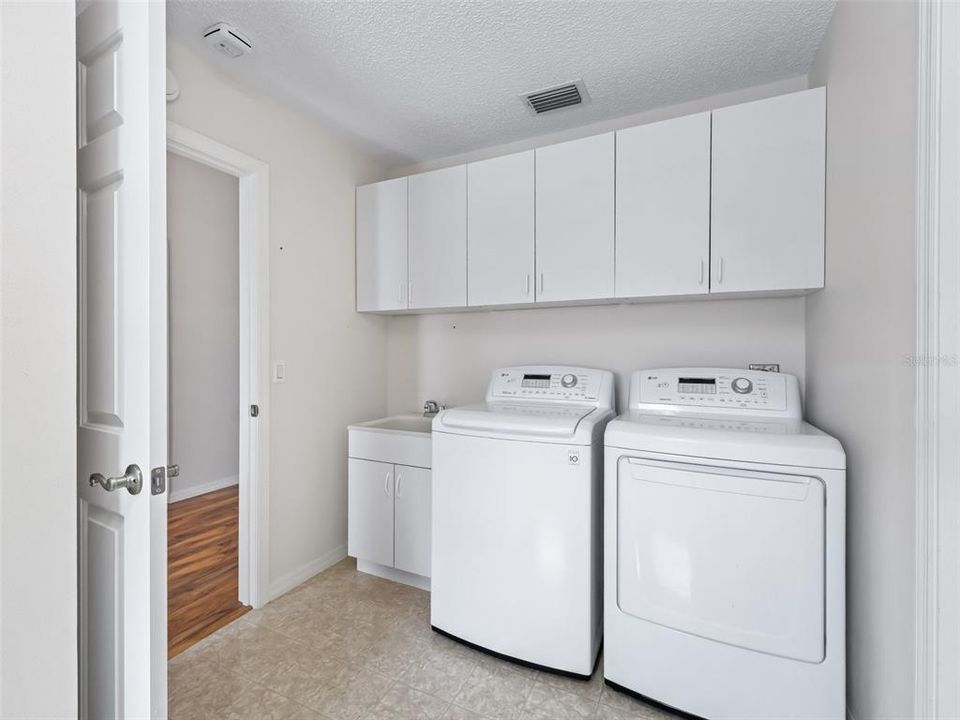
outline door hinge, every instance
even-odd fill
[[[258,404],[250,404],[250,415],[255,418],[259,416],[260,410]]]

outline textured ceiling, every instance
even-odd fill
[[[538,0],[534,2],[404,0],[327,2],[176,0],[168,3],[168,31],[173,37],[207,58],[234,82],[293,104],[362,139],[393,161],[423,161],[609,119],[724,92],[806,74],[833,11],[834,1],[657,0],[640,2]],[[587,105],[537,117],[527,111],[518,94],[582,77],[592,101]],[[235,61],[224,58],[202,43],[202,30],[218,21],[231,22],[253,39],[255,53]]]

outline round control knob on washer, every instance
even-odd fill
[[[575,374],[565,374],[561,379],[561,383],[563,387],[567,388],[571,388],[576,386],[578,380]]]
[[[738,377],[732,381],[732,389],[739,394],[747,394],[751,392],[753,388],[753,384],[748,378]]]

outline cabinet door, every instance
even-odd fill
[[[430,577],[431,547],[431,473],[430,469],[397,465],[395,469],[396,476],[395,549],[395,568],[426,577]]]
[[[534,176],[535,156],[533,151],[521,153],[469,164],[467,168],[468,202],[468,304],[472,306],[527,303],[533,301],[535,194]]]
[[[585,299],[610,298],[614,296],[614,133],[607,133],[536,150],[536,232],[537,300],[546,302]]]
[[[407,178],[400,178],[358,187],[356,197],[356,217],[357,311],[379,311],[405,309],[407,305]]]
[[[348,463],[348,554],[357,558],[392,567],[394,562],[394,468],[392,464],[349,458]]]
[[[711,292],[806,289],[823,287],[824,275],[825,135],[825,88],[820,88],[717,110],[713,112]]]
[[[638,297],[708,293],[710,230],[710,112],[640,126],[616,133],[616,296],[621,297]]]
[[[409,307],[415,309],[465,307],[467,303],[466,274],[466,165],[461,165],[409,177]]]

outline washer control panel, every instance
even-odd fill
[[[587,402],[603,404],[603,397],[611,391],[607,386],[612,384],[612,377],[609,372],[595,369],[563,366],[522,366],[498,369],[493,375],[488,392],[488,400],[520,399],[521,400],[561,402]]]
[[[720,411],[759,411],[799,417],[799,397],[796,378],[786,374],[733,369],[701,368],[676,368],[641,371],[635,373],[631,390],[631,410],[652,406],[666,406],[716,409]]]

